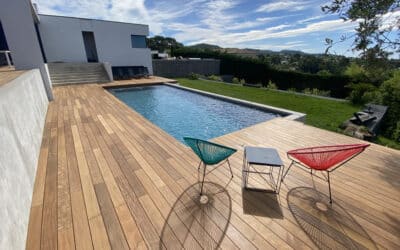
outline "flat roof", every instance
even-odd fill
[[[66,16],[58,15],[42,14],[37,14],[40,16],[45,16],[56,17],[69,18],[78,19],[89,20],[96,21],[111,22],[116,23],[136,25],[148,26],[150,25],[144,24],[133,23],[117,21],[105,20],[100,19],[86,18],[78,17]]]

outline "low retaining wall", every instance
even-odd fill
[[[6,84],[0,86],[0,188],[0,216],[1,220],[0,233],[0,249],[25,249],[25,245],[27,233],[33,190],[46,115],[48,105],[48,101],[42,78],[39,70],[35,69],[26,72],[17,78]]]
[[[191,73],[195,73],[203,75],[220,75],[220,60],[212,59],[191,60],[187,59],[177,60],[153,60],[153,74],[159,76],[174,78],[175,77],[183,77],[187,76]]]

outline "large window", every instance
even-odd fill
[[[146,43],[146,39],[145,39],[146,37],[145,36],[135,35],[131,35],[131,38],[132,48],[147,48]]]

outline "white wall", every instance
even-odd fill
[[[40,48],[39,41],[35,30],[33,17],[34,13],[29,0],[0,0],[0,17],[8,45],[10,50],[14,65],[17,70],[23,70],[39,68],[44,82],[49,101],[53,99],[51,87],[51,82],[48,76]]]
[[[1,220],[0,233],[0,249],[25,249],[30,210],[31,206],[33,189],[45,120],[48,105],[48,101],[40,72],[36,69],[26,72],[17,78],[4,85],[0,86],[0,195],[1,199],[0,206],[0,216]]]
[[[152,65],[150,49],[131,48],[131,35],[139,35],[148,36],[149,32],[147,25],[123,23],[88,19],[43,15],[39,15],[40,19],[39,29],[41,34],[42,41],[48,63],[60,61],[65,62],[87,62],[85,50],[82,35],[82,31],[92,31],[94,34],[99,62],[108,62],[113,66],[146,66],[152,74]]]

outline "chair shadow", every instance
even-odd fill
[[[210,182],[204,182],[203,194],[208,197],[208,202],[204,204],[200,202],[200,194],[199,183],[194,184],[185,189],[177,199],[170,211],[163,227],[160,237],[159,249],[171,248],[175,248],[179,245],[184,248],[198,248],[217,249],[222,241],[224,237],[230,221],[232,209],[231,197],[225,188],[218,184]],[[179,241],[178,243],[175,239]]]
[[[287,197],[288,206],[296,221],[318,248],[323,249],[378,249],[375,243],[370,237],[364,229],[354,219],[346,210],[336,203],[329,204],[329,197],[319,192],[312,188],[306,187],[297,187],[289,191]]]
[[[254,189],[248,188],[242,188],[242,205],[244,214],[247,214],[257,216],[265,217],[282,219],[283,215],[279,200],[278,199],[278,195],[274,193],[267,190]]]

